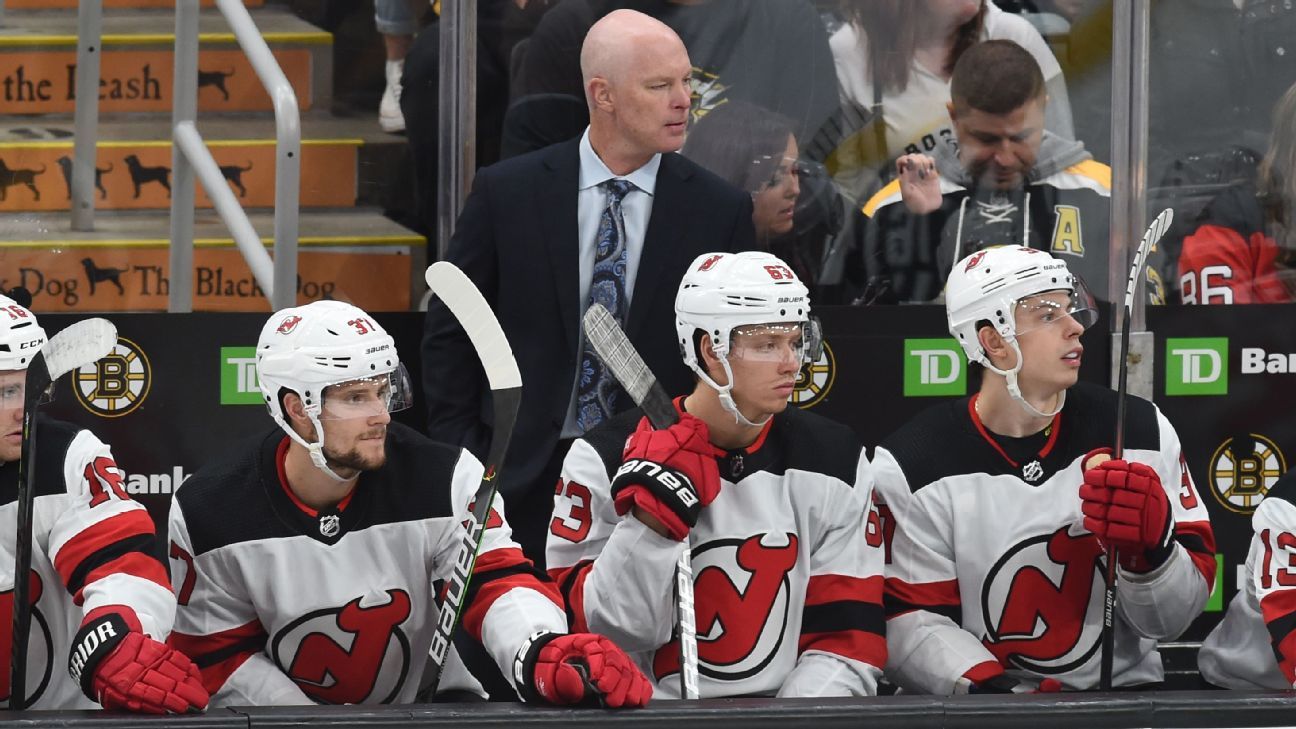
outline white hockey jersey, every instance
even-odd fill
[[[266,435],[235,462],[200,469],[177,492],[170,511],[170,558],[179,607],[171,643],[193,658],[216,705],[407,703],[415,699],[435,631],[435,582],[452,574],[471,501],[481,481],[484,467],[469,453],[433,441],[394,422],[388,427],[386,463],[378,470],[362,473],[353,492],[335,507],[319,512],[299,502],[284,482],[283,461],[290,440],[278,429]],[[566,619],[555,586],[532,566],[512,539],[497,495],[465,600],[461,626],[484,644],[507,677],[515,655],[528,636],[538,630],[566,632]]]
[[[815,696],[874,695],[886,654],[882,608],[882,538],[861,447],[851,430],[815,415],[792,408],[773,417],[752,447],[728,452],[717,449],[722,487],[716,500],[704,509],[690,536],[694,576],[700,695],[704,698],[744,695]],[[566,598],[572,628],[605,634],[630,654],[655,684],[655,698],[679,698],[679,648],[675,631],[674,568],[684,544],[659,535],[631,516],[618,517],[610,495],[610,479],[620,465],[623,447],[643,413],[637,409],[621,414],[574,442],[565,460],[557,491],[546,555],[550,571]]]
[[[1203,677],[1212,684],[1230,689],[1292,689],[1296,680],[1296,471],[1288,471],[1268,492],[1252,516],[1253,535],[1245,565],[1247,579],[1230,604],[1224,618],[1208,636],[1198,654],[1198,664]]]
[[[932,406],[879,445],[871,463],[887,516],[895,521],[886,581],[889,656],[888,675],[906,689],[939,694],[952,694],[960,677],[980,681],[1004,667],[1009,675],[1028,679],[1055,678],[1067,689],[1090,689],[1098,684],[1106,557],[1095,536],[1083,528],[1079,490],[1083,480],[1081,461],[1090,450],[1110,445],[1117,400],[1113,391],[1082,382],[1070,388],[1064,409],[1046,430],[1032,438],[1016,439],[990,435],[976,416],[973,397]],[[1214,541],[1205,506],[1200,502],[1181,455],[1178,437],[1168,420],[1148,401],[1130,397],[1127,410],[1125,457],[1154,467],[1169,497],[1174,525],[1168,556],[1158,568],[1141,575],[1118,567],[1113,685],[1158,683],[1164,676],[1155,640],[1177,636],[1201,612],[1215,576]]]
[[[37,478],[33,512],[33,551],[30,577],[33,608],[27,655],[26,691],[31,709],[98,708],[98,704],[86,698],[67,672],[71,642],[86,615],[98,608],[120,604],[133,610],[146,634],[163,642],[171,628],[175,607],[165,567],[154,550],[155,527],[146,510],[125,493],[122,471],[116,466],[108,447],[87,430],[38,416]],[[17,462],[0,464],[0,701],[9,704],[17,503]]]

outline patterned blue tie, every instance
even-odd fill
[[[635,186],[627,180],[612,179],[600,184],[608,196],[608,203],[600,218],[592,277],[590,287],[590,304],[597,303],[605,307],[623,327],[628,309],[625,290],[626,260],[625,227],[621,201]],[[583,434],[615,413],[618,385],[586,340],[583,347],[577,390],[576,424]]]

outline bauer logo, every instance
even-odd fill
[[[934,396],[963,396],[967,392],[966,361],[961,348],[953,338],[934,338],[930,339],[906,339],[904,353],[904,396],[909,397]]]
[[[140,406],[148,395],[151,385],[151,367],[142,349],[132,341],[119,336],[113,350],[105,357],[92,364],[81,367],[74,374],[74,392],[77,400],[91,412],[104,417],[118,417],[128,414]]]
[[[1228,373],[1229,369],[1228,338],[1224,337],[1207,338],[1168,338],[1166,344],[1166,395],[1226,395],[1228,390]]]
[[[256,367],[255,347],[222,347],[220,351],[220,404],[225,405],[256,405],[262,403]]]
[[[1238,513],[1249,514],[1253,512],[1270,489],[1287,469],[1284,455],[1274,441],[1256,432],[1228,437],[1214,452],[1208,468],[1208,482],[1215,497],[1225,508]]]
[[[836,371],[835,357],[828,343],[824,340],[821,354],[817,360],[803,364],[798,374],[794,390],[789,397],[789,402],[803,409],[812,407],[820,403],[828,393],[834,383]]]

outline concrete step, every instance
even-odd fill
[[[78,9],[78,0],[6,0],[5,7],[9,10],[55,10]],[[103,0],[103,9],[174,9],[176,5],[175,0]],[[264,4],[264,0],[242,0],[247,7],[259,7]],[[214,4],[214,0],[201,0],[201,6],[211,8]]]
[[[74,110],[77,18],[75,13],[24,12],[7,14],[5,27],[0,27],[0,99],[6,115],[68,114]],[[100,114],[147,112],[169,115],[172,105],[174,62],[174,13],[142,12],[106,15],[103,20],[100,92]],[[329,107],[332,70],[332,36],[279,7],[264,7],[253,10],[253,17],[296,93],[302,110]],[[199,111],[269,111],[273,106],[224,19],[218,12],[205,11],[200,19],[199,86]]]
[[[169,215],[158,213],[116,213],[97,216],[95,232],[70,232],[67,215],[13,214],[0,218],[0,288],[23,286],[33,293],[33,309],[42,312],[89,311],[165,311],[169,289]],[[409,311],[427,287],[422,283],[426,240],[368,209],[334,212],[303,212],[300,218],[298,304],[325,298],[349,301],[371,311]],[[269,306],[219,217],[212,211],[199,211],[195,227],[194,308],[201,311],[269,311]],[[251,215],[252,223],[268,247],[273,245],[273,215],[266,212]]]
[[[303,118],[303,132],[300,204],[304,207],[353,207],[362,195],[368,203],[378,204],[389,181],[390,160],[402,151],[404,138],[382,133],[371,119],[348,119],[312,114]],[[137,121],[108,121],[99,126],[95,205],[102,210],[169,210],[172,157],[170,121],[148,119]],[[21,121],[0,124],[0,211],[61,211],[69,209],[74,127],[66,120],[31,125]],[[274,206],[275,127],[272,118],[219,116],[198,119],[198,128],[244,208],[269,208]],[[197,202],[200,207],[212,207],[200,183]]]

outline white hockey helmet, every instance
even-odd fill
[[[321,421],[330,419],[323,406],[326,387],[356,381],[382,378],[387,385],[385,406],[388,412],[402,410],[411,404],[411,388],[408,376],[399,360],[393,338],[363,310],[347,303],[323,300],[298,307],[287,308],[273,314],[264,326],[258,340],[256,355],[259,386],[271,416],[288,435],[308,449],[315,465],[341,481],[327,466],[323,450],[324,435]],[[309,443],[292,428],[283,409],[280,393],[284,388],[295,393],[301,398],[306,413],[317,431],[317,443]]]
[[[34,313],[7,296],[0,295],[0,371],[26,370],[37,352],[43,347],[47,340],[46,333],[40,326]]]
[[[728,362],[734,329],[744,326],[766,324],[796,324],[801,326],[806,357],[817,357],[821,339],[817,323],[809,318],[810,304],[807,288],[781,259],[769,253],[751,251],[738,253],[713,253],[700,255],[691,263],[682,280],[675,303],[677,338],[684,361],[705,383],[719,392],[722,406],[733,414],[739,422],[754,425],[741,414],[732,400],[733,374]],[[700,361],[694,342],[695,334],[699,330],[709,335],[713,349],[724,369],[729,384],[721,386],[712,379]]]
[[[1071,273],[1065,261],[1053,257],[1044,251],[1020,246],[1001,246],[983,249],[955,263],[948,277],[945,290],[946,313],[950,333],[959,343],[970,360],[1006,377],[1010,394],[1029,411],[1039,416],[1050,416],[1061,410],[1065,393],[1059,399],[1057,409],[1050,413],[1040,412],[1021,397],[1017,376],[1023,364],[1017,337],[1027,331],[1018,327],[1018,310],[1021,302],[1037,294],[1055,291],[1068,291],[1070,304],[1062,314],[1072,317],[1086,329],[1096,321],[1097,311],[1092,297],[1081,280]],[[1016,363],[1011,370],[998,369],[990,360],[976,335],[982,323],[989,323],[1016,351]]]

